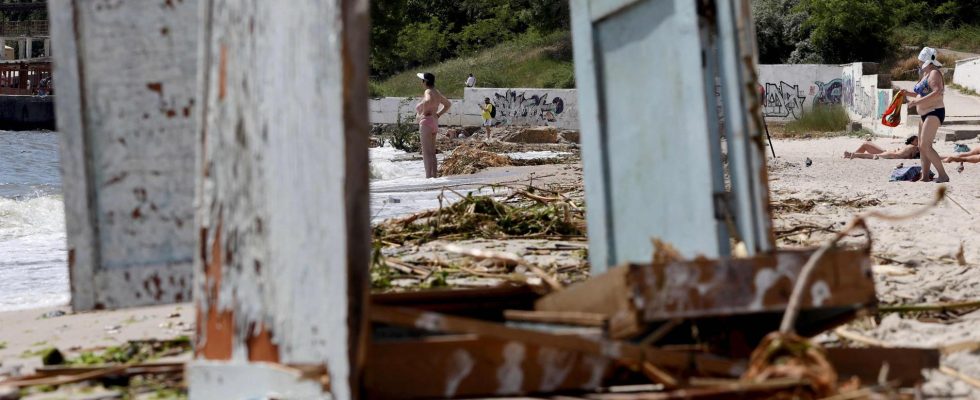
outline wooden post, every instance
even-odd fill
[[[60,134],[69,266],[73,308],[83,310],[190,301],[193,283],[192,264],[195,245],[193,195],[196,102],[198,0],[187,0],[151,6],[136,2],[105,3],[96,1],[54,0],[48,2],[55,56],[57,126]],[[27,73],[22,70],[21,81],[26,83]]]
[[[235,0],[202,0],[200,122],[198,137],[197,192],[199,249],[196,253],[198,327],[197,359],[189,369],[190,398],[232,398],[259,397],[275,391],[288,398],[303,396],[345,399],[358,397],[365,336],[366,283],[370,256],[367,140],[368,8],[366,0],[295,0],[287,6],[273,2],[243,2]],[[328,377],[329,387],[315,385]]]

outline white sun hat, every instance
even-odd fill
[[[936,58],[937,52],[934,48],[928,47],[924,47],[920,52],[918,56],[919,61],[923,62],[921,67],[924,68],[930,64],[932,64],[938,67],[944,66]]]

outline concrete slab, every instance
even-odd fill
[[[973,139],[980,136],[980,124],[976,125],[953,125],[941,127],[938,131],[938,134],[944,136],[947,142]]]

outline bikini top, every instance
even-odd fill
[[[927,77],[921,81],[914,86],[913,91],[920,96],[926,96],[932,92],[932,90],[928,83],[928,77]]]

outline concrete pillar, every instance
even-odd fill
[[[288,389],[293,398],[324,398],[319,380],[328,374],[331,398],[344,400],[358,397],[360,362],[366,343],[367,274],[370,255],[368,201],[367,150],[364,136],[368,134],[367,95],[368,53],[368,0],[293,0],[287,8],[273,2],[219,1],[200,26],[206,31],[199,93],[203,93],[198,145],[198,227],[201,250],[195,254],[200,292],[196,293],[199,343],[196,360],[187,368],[191,399],[253,398]],[[301,375],[284,367],[269,368],[269,364],[318,366],[314,377],[292,381]],[[308,90],[312,81],[318,90]]]
[[[26,40],[26,54],[25,58],[29,59],[32,58],[33,52],[32,54],[33,39],[29,37]]]
[[[5,48],[6,38],[4,37],[0,37],[0,60],[4,60],[6,59]]]
[[[51,55],[51,40],[49,39],[44,39],[44,45],[43,43],[44,52],[44,56],[46,57],[50,57]]]
[[[18,59],[25,59],[26,57],[26,48],[27,44],[25,39],[22,39],[18,40]]]

